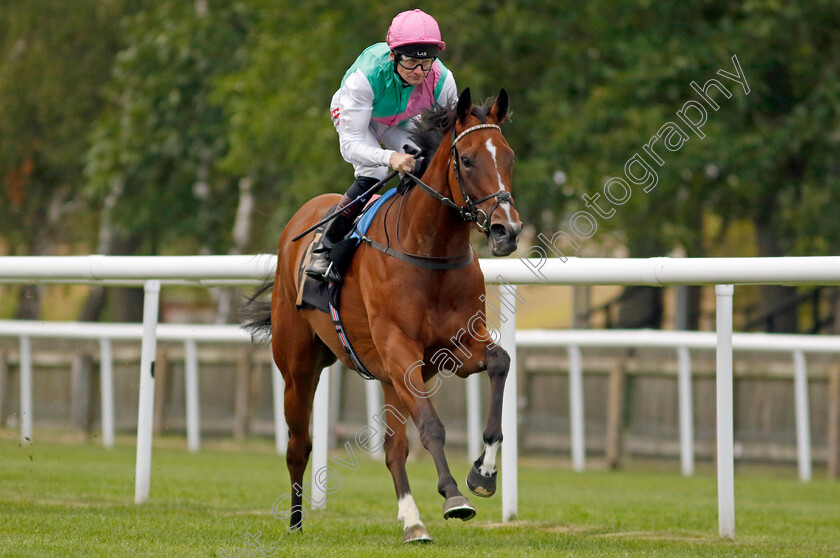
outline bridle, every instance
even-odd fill
[[[465,201],[465,205],[461,206],[433,189],[411,173],[405,173],[410,178],[428,194],[445,205],[457,211],[465,222],[474,223],[485,235],[489,235],[491,218],[496,209],[503,203],[508,203],[513,207],[515,207],[511,193],[504,190],[500,190],[492,194],[487,195],[475,200],[470,197],[463,184],[460,169],[460,159],[457,148],[457,143],[468,134],[483,129],[495,129],[501,131],[500,126],[493,124],[479,124],[463,130],[457,137],[454,127],[452,133],[452,143],[449,161],[447,165],[452,165],[458,187],[461,194]],[[489,213],[479,208],[478,205],[493,198],[497,199]]]
[[[465,205],[461,206],[438,192],[411,173],[404,173],[408,177],[426,193],[443,204],[457,211],[463,220],[468,223],[474,223],[484,234],[489,236],[491,218],[496,209],[503,203],[508,203],[514,208],[513,198],[510,192],[501,190],[474,200],[467,193],[461,177],[458,151],[455,145],[467,134],[484,129],[495,129],[501,131],[500,126],[493,124],[479,124],[466,129],[456,136],[454,128],[450,157],[447,166],[452,165],[458,187],[465,201]],[[397,240],[400,250],[396,250],[390,247],[390,242],[384,245],[364,235],[361,240],[374,249],[421,268],[440,270],[459,269],[472,263],[474,256],[471,246],[466,253],[452,257],[425,256],[410,253],[403,248],[399,241],[399,225],[402,212],[402,202],[400,208],[397,224]],[[489,213],[479,208],[479,204],[494,198],[497,200]],[[393,202],[386,212],[386,219]],[[401,200],[405,201],[405,196],[400,196]]]

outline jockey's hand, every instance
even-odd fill
[[[402,173],[409,172],[413,172],[415,167],[415,160],[413,156],[409,154],[395,152],[391,154],[389,161],[390,166],[395,170]]]

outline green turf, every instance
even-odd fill
[[[329,500],[325,510],[310,512],[303,533],[286,534],[286,524],[270,515],[272,502],[289,489],[283,458],[273,455],[268,441],[252,441],[247,444],[213,443],[195,455],[184,450],[182,440],[165,439],[155,443],[150,502],[140,506],[133,504],[135,451],[130,438],[121,438],[113,451],[91,442],[47,440],[36,432],[36,444],[24,448],[15,441],[16,432],[0,431],[0,556],[222,556],[246,547],[244,533],[262,532],[261,540],[274,556],[364,556],[570,556],[581,557],[620,556],[840,556],[840,485],[820,479],[803,485],[790,470],[738,466],[736,473],[736,541],[717,538],[716,483],[708,468],[693,478],[682,478],[676,464],[631,464],[628,471],[575,473],[544,461],[524,459],[520,468],[519,519],[511,524],[500,524],[500,495],[488,500],[471,497],[479,515],[471,522],[443,521],[433,468],[427,456],[408,465],[413,491],[423,519],[436,541],[431,545],[405,547],[399,541],[401,532],[391,479],[383,463],[361,459],[358,472],[336,467],[345,483]],[[449,458],[459,482],[467,471],[467,458],[454,452]],[[263,555],[251,547],[253,556]]]

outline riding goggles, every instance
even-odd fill
[[[406,70],[412,71],[420,66],[423,71],[427,71],[430,70],[436,58],[418,58],[406,56],[396,52],[396,56],[399,64]]]

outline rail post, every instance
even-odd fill
[[[32,441],[33,417],[32,419],[33,403],[33,372],[31,350],[31,340],[29,336],[21,336],[19,341],[20,353],[20,411],[21,441],[23,445],[29,445]]]
[[[149,499],[152,444],[152,434],[154,410],[154,373],[156,349],[156,330],[158,319],[158,313],[160,290],[160,280],[150,280],[145,282],[144,287],[143,333],[141,349],[140,384],[139,391],[137,449],[136,457],[135,492],[135,503],[143,503]]]
[[[274,415],[275,441],[276,451],[278,455],[285,455],[288,443],[288,431],[285,420],[284,411],[284,397],[285,383],[283,379],[282,374],[272,358],[271,363]]]
[[[478,374],[473,374],[466,378],[467,434],[467,443],[469,460],[478,458],[481,452],[482,438],[480,419],[480,412],[481,408],[480,399],[480,379]]]
[[[807,371],[806,359],[802,350],[793,351],[794,371],[795,413],[796,421],[798,469],[799,477],[802,482],[807,482],[811,480],[812,474],[811,443],[809,416],[809,405]]]
[[[732,349],[733,285],[716,285],[715,289],[717,302],[716,315],[717,345],[716,354],[717,462],[718,490],[719,532],[720,537],[734,539],[735,524],[734,513],[734,454],[733,445],[734,441],[733,426],[733,358]]]
[[[113,357],[112,344],[110,338],[100,338],[100,393],[103,441],[103,447],[111,449],[114,444],[114,397],[113,374]]]
[[[692,476],[694,471],[693,407],[692,394],[691,360],[689,351],[687,347],[678,347],[678,381],[679,403],[679,416],[681,459],[681,467],[683,476]]]
[[[330,367],[322,370],[314,398],[312,422],[312,476],[311,499],[311,509],[323,509],[326,504],[326,493],[318,478],[319,472],[327,466],[327,451],[329,431],[329,404],[330,382]]]
[[[373,431],[373,446],[379,449],[369,455],[377,459],[384,460],[384,434],[385,429],[377,422],[377,418],[381,412],[383,403],[380,396],[382,387],[379,382],[373,381],[365,381],[366,401],[367,407],[369,432]]]
[[[518,426],[517,422],[518,400],[517,377],[516,332],[516,315],[513,311],[508,319],[500,324],[501,345],[507,352],[510,358],[510,366],[504,388],[502,416],[503,441],[501,449],[502,521],[507,522],[517,517],[518,511]],[[517,304],[516,287],[512,285],[500,290],[502,307],[515,308]]]
[[[576,345],[570,345],[568,349],[569,363],[569,395],[570,415],[571,449],[573,468],[577,473],[585,470],[585,425],[583,380],[582,359],[580,348]]]
[[[200,413],[199,380],[198,362],[196,341],[193,339],[189,339],[184,342],[185,356],[185,392],[186,424],[188,448],[190,452],[197,452],[200,447]]]

